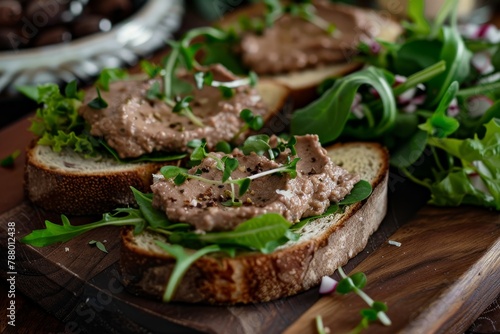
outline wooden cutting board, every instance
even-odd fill
[[[0,196],[0,236],[2,254],[6,254],[7,224],[14,221],[16,228],[16,288],[63,321],[68,331],[123,333],[131,332],[178,333],[192,333],[198,331],[213,333],[315,333],[314,318],[320,313],[332,333],[343,333],[354,327],[359,320],[358,310],[365,306],[356,295],[320,297],[316,288],[298,295],[273,302],[255,305],[225,307],[179,304],[165,304],[135,296],[127,292],[120,283],[120,274],[117,262],[119,255],[118,229],[110,227],[92,231],[64,244],[39,249],[21,244],[17,240],[34,229],[41,228],[45,219],[60,223],[58,215],[51,214],[33,206],[22,198],[22,175],[23,157],[13,169],[0,169],[0,182],[8,191],[3,191]],[[375,323],[369,333],[418,333],[463,332],[494,299],[500,292],[500,214],[471,207],[443,209],[422,205],[426,197],[410,182],[391,182],[388,214],[380,228],[370,239],[366,249],[345,266],[345,271],[364,271],[368,277],[368,284],[365,290],[375,299],[387,302],[393,324],[389,329]],[[30,136],[25,130],[26,120],[0,133],[0,156],[4,156],[28,143]],[[103,241],[108,250],[108,255],[87,243],[91,240]],[[88,217],[71,220],[74,224],[84,223],[99,217]],[[401,247],[387,245],[388,238],[402,243]],[[2,280],[8,271],[6,261],[2,260]],[[392,181],[398,180],[398,175],[393,175]]]

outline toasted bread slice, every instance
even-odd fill
[[[152,174],[157,172],[165,163],[120,163],[110,158],[104,158],[100,160],[89,159],[69,150],[64,150],[60,153],[52,151],[51,147],[34,144],[27,149],[27,156],[25,170],[25,192],[28,198],[35,204],[47,210],[65,214],[78,215],[98,214],[104,212],[110,211],[118,207],[131,206],[135,205],[135,200],[129,186],[132,186],[143,192],[150,192],[150,186],[152,182]],[[257,88],[268,108],[268,112],[264,117],[265,121],[276,123],[273,119],[283,107],[287,100],[289,92],[288,88],[278,83],[271,81],[261,80]]]
[[[65,214],[79,215],[90,214],[96,214],[131,205],[135,202],[130,185],[142,191],[149,191],[149,187],[152,181],[152,174],[158,171],[164,163],[121,163],[111,158],[103,158],[99,160],[88,159],[68,149],[61,152],[55,152],[49,146],[35,145],[27,149],[25,172],[25,191],[29,199],[35,204],[47,210]]]
[[[274,80],[290,88],[294,104],[297,108],[303,106],[316,98],[318,85],[326,79],[334,77],[340,77],[359,69],[363,66],[362,62],[356,61],[357,50],[347,49],[344,51],[346,60],[342,62],[286,73],[271,75],[260,75],[259,78]],[[364,16],[363,22],[369,22],[370,28],[375,38],[386,41],[393,42],[402,34],[403,30],[399,24],[384,12],[380,13],[374,10],[360,7],[356,9]],[[264,3],[257,2],[233,11],[226,15],[220,20],[215,25],[222,28],[233,28],[239,34],[243,34],[238,23],[242,15],[249,18],[262,16],[265,10]],[[331,6],[345,7],[350,5],[336,3]],[[357,32],[358,27],[353,26],[352,29]],[[359,38],[366,37],[361,32]]]
[[[263,254],[256,252],[241,254],[233,258],[218,254],[203,256],[190,267],[179,286],[173,300],[194,303],[227,304],[264,302],[296,294],[317,285],[324,275],[331,275],[338,267],[343,265],[366,246],[369,236],[376,230],[386,214],[387,206],[388,153],[381,145],[373,143],[350,143],[328,147],[328,153],[334,162],[351,172],[357,173],[372,184],[373,193],[367,200],[348,206],[343,213],[338,213],[310,222],[298,231],[301,235],[300,239],[294,242],[290,241],[270,254]],[[163,251],[155,244],[156,240],[166,241],[163,236],[146,231],[135,236],[131,227],[122,230],[122,242],[120,263],[124,281],[130,291],[138,294],[161,298],[175,262],[174,258]]]

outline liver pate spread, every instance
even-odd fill
[[[270,27],[265,29],[262,35],[247,33],[242,38],[240,46],[244,64],[259,74],[274,74],[293,71],[343,61],[352,56],[358,44],[361,39],[373,37],[374,33],[379,30],[368,16],[368,12],[349,6],[337,4],[333,4],[329,1],[315,1],[316,15],[336,26],[336,31],[333,36],[317,26],[297,16],[285,14],[281,17]]]
[[[171,179],[157,178],[151,187],[153,192],[153,205],[165,211],[170,220],[189,223],[198,230],[209,231],[232,230],[239,224],[251,218],[267,213],[278,213],[294,224],[302,218],[322,214],[332,202],[339,201],[349,194],[355,183],[359,181],[359,177],[349,173],[332,162],[320,144],[316,135],[297,136],[296,152],[300,160],[297,165],[297,176],[292,179],[289,174],[273,174],[253,179],[248,191],[239,200],[243,205],[238,207],[228,207],[221,204],[230,198],[231,185],[213,185],[194,179],[187,179],[182,185],[175,185]],[[246,155],[235,149],[231,155],[239,161],[239,167],[231,175],[232,179],[242,178],[279,167],[287,158],[290,153],[287,148],[275,161],[253,153]],[[188,174],[193,174],[198,170],[202,172],[201,176],[207,179],[222,180],[222,173],[216,166],[216,161],[211,158],[205,158],[201,164],[189,170]]]
[[[209,147],[213,147],[219,141],[228,141],[236,134],[244,123],[238,116],[242,109],[248,108],[256,115],[265,116],[266,108],[261,98],[253,88],[246,86],[235,88],[235,95],[229,99],[224,98],[218,88],[204,85],[202,90],[195,88],[193,74],[180,78],[193,83],[193,91],[189,94],[195,98],[191,103],[193,114],[203,122],[203,127],[195,125],[186,117],[172,112],[172,108],[162,101],[158,100],[147,100],[146,95],[147,91],[155,81],[151,80],[144,81],[134,80],[114,82],[110,83],[109,91],[101,91],[102,98],[108,103],[108,107],[103,109],[93,109],[86,104],[97,96],[96,90],[86,94],[85,102],[79,110],[79,114],[91,125],[91,135],[104,138],[108,145],[116,150],[121,158],[129,158],[136,157],[155,151],[178,152],[185,151],[187,143],[192,140],[205,138]],[[213,75],[215,80],[225,82],[233,81],[239,79],[219,64],[209,68]]]

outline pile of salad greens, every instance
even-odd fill
[[[431,195],[430,203],[441,206],[476,205],[500,210],[500,94],[500,45],[493,26],[459,26],[457,18],[457,0],[447,0],[433,22],[428,21],[424,15],[424,1],[410,1],[408,9],[409,21],[403,22],[404,33],[399,40],[393,43],[380,40],[364,41],[359,46],[359,59],[368,64],[365,68],[342,78],[329,80],[320,87],[322,94],[320,98],[292,115],[291,134],[317,133],[324,144],[338,139],[377,140],[386,145],[391,151],[391,165],[400,170],[399,179],[390,182],[401,182],[406,177],[428,189]]]

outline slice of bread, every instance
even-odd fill
[[[70,150],[64,150],[60,153],[52,151],[51,147],[32,144],[27,150],[24,186],[26,195],[33,203],[47,210],[70,215],[81,215],[98,214],[110,211],[120,207],[132,206],[136,203],[129,186],[135,187],[143,192],[151,192],[149,187],[152,183],[152,174],[157,172],[161,166],[169,163],[122,163],[110,158],[105,158],[98,160],[84,157]],[[265,121],[274,122],[272,118],[279,113],[287,101],[289,90],[282,85],[272,81],[261,80],[257,88],[268,108],[268,112],[264,117]]]
[[[152,174],[158,171],[165,163],[121,163],[111,158],[104,158],[97,160],[86,158],[68,149],[58,152],[53,151],[49,146],[35,145],[27,149],[26,158],[24,186],[28,198],[35,204],[47,210],[65,214],[77,215],[92,214],[97,214],[110,211],[119,207],[125,207],[136,203],[129,186],[135,187],[143,191],[149,191],[149,187],[152,182]]]
[[[384,147],[374,143],[350,143],[334,145],[328,148],[328,153],[334,162],[371,183],[373,188],[373,193],[367,200],[348,206],[343,213],[338,213],[310,222],[298,231],[301,235],[300,239],[294,242],[290,241],[270,254],[250,252],[232,258],[219,254],[203,256],[190,267],[181,282],[174,296],[175,301],[216,304],[231,304],[264,302],[296,294],[317,285],[324,275],[332,275],[334,271],[358,253],[366,246],[369,236],[376,230],[386,214],[387,206],[388,154]],[[123,228],[122,233],[122,242],[120,263],[124,281],[129,290],[140,295],[147,295],[160,299],[164,292],[170,274],[176,260],[154,244],[156,240],[166,241],[163,236],[146,231],[134,236],[132,228]]]
[[[274,75],[260,75],[259,78],[274,80],[290,88],[295,107],[300,107],[309,103],[317,97],[317,87],[326,79],[334,77],[340,77],[359,69],[364,65],[356,60],[357,52],[351,47],[345,49],[344,54],[346,59],[345,62],[333,63],[328,65],[291,72]],[[395,41],[403,32],[401,26],[386,12],[380,12],[370,9],[358,7],[357,9],[364,18],[361,21],[370,27],[371,34],[378,39],[391,42]],[[222,29],[232,27],[239,35],[244,33],[239,27],[239,20],[243,15],[250,18],[262,16],[265,10],[264,3],[257,2],[233,11],[226,15],[215,24]],[[352,31],[360,31],[359,36],[359,40],[366,37],[361,31],[359,27],[352,26]],[[336,3],[331,6],[345,7],[350,5]],[[350,46],[358,41],[349,41]],[[304,36],[304,38],[309,38],[309,36]]]

